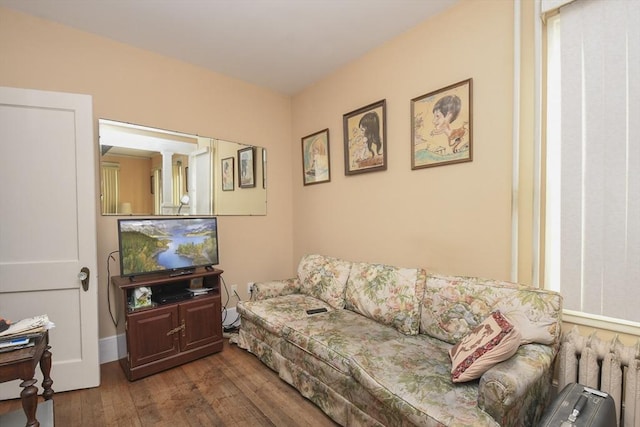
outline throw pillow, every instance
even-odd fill
[[[352,263],[352,269],[347,282],[345,294],[346,303],[345,308],[363,315],[380,323],[389,325],[407,335],[417,335],[419,331],[420,319],[420,300],[424,291],[426,272],[418,268],[403,268],[381,264],[363,263]]]
[[[298,267],[298,277],[300,281],[301,289],[302,293],[315,297],[327,303],[337,309],[342,309],[345,305],[345,288],[351,269],[351,262],[331,257],[319,255],[306,255],[301,260]]]
[[[521,339],[521,334],[499,311],[495,311],[453,347],[449,350],[449,354],[452,361],[452,368],[451,373],[453,382],[464,382],[479,378],[485,372],[494,365],[511,357],[518,349]]]

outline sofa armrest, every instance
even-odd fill
[[[556,352],[553,346],[538,344],[528,344],[520,347],[515,355],[509,359],[496,365],[484,373],[480,380],[478,392],[478,406],[493,417],[501,425],[536,425],[550,396],[553,367]]]
[[[300,292],[300,284],[298,278],[293,278],[289,279],[254,283],[253,289],[250,300],[254,301],[264,300],[266,299]]]

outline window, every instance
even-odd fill
[[[119,202],[119,163],[101,162],[102,185],[101,192],[102,212],[106,214],[116,214]]]
[[[547,20],[546,152],[545,237],[545,283],[547,288],[562,291],[565,309],[605,318],[640,323],[638,300],[640,293],[640,77],[640,2],[624,0],[610,1],[591,1],[577,0],[559,9],[561,13]]]

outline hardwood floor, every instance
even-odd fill
[[[321,426],[333,426],[337,425],[312,403],[300,395],[298,391],[281,380],[278,375],[260,362],[256,357],[225,340],[224,351],[131,383],[126,379],[117,361],[101,365],[101,385],[93,389],[56,393],[54,397],[55,422],[57,427],[78,426],[88,427],[97,426]],[[20,399],[0,401],[0,414],[21,409]],[[55,365],[52,374],[55,389]]]

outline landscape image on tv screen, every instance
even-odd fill
[[[122,219],[118,221],[120,251],[121,275],[129,276],[166,270],[178,270],[218,264],[217,220],[210,218],[134,219]]]

